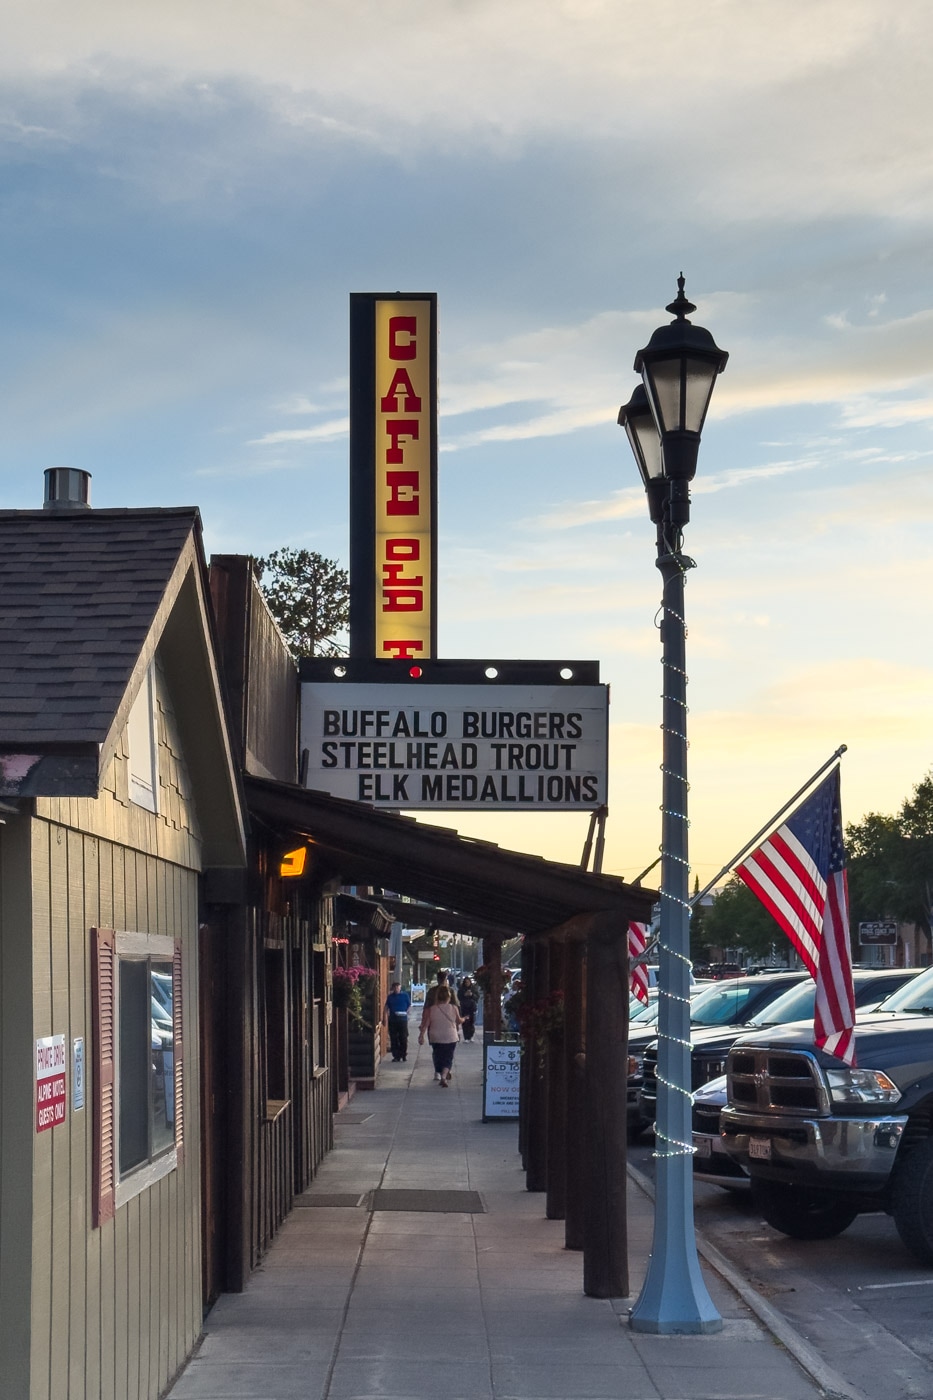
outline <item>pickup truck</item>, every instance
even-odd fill
[[[814,1047],[810,1024],[798,1022],[741,1037],[730,1050],[727,1063],[728,1100],[719,1120],[724,1150],[750,1174],[754,1202],[768,1225],[796,1239],[825,1239],[841,1233],[862,1212],[882,1210],[892,1215],[902,1242],[923,1263],[933,1263],[933,969],[929,969],[886,1000],[885,1010],[858,1018],[855,1034],[857,1069]]]
[[[710,1081],[724,1075],[729,1048],[742,1036],[776,1025],[814,1018],[815,983],[808,975],[786,987],[774,999],[767,1001],[751,1014],[746,1011],[739,1024],[696,1026],[691,1027],[691,1088],[695,1091]],[[878,970],[854,970],[853,975],[855,1008],[875,1006],[917,976],[921,969],[882,969]],[[639,1100],[643,1117],[653,1122],[656,1110],[657,1040],[648,1044],[644,1052],[642,1071],[643,1080]]]

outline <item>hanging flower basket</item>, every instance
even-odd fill
[[[372,996],[376,981],[376,972],[371,968],[357,965],[349,968],[337,967],[333,973],[332,997],[335,1008],[347,1010],[353,1029],[372,1029],[372,1022],[366,1020],[366,1009],[371,1010]]]
[[[546,1053],[550,1037],[562,1031],[564,1023],[564,991],[558,990],[548,996],[534,1001],[526,1000],[524,993],[518,992],[506,1002],[506,1009],[516,1014],[522,1039],[529,1046],[534,1045],[537,1056],[537,1066],[540,1072],[544,1070]]]

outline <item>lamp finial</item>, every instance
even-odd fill
[[[693,313],[698,308],[685,296],[685,279],[682,271],[677,279],[678,291],[677,298],[665,308],[675,316],[676,320],[685,321],[688,315]]]

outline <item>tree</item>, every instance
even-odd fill
[[[256,572],[267,603],[294,657],[345,655],[347,650],[343,637],[349,624],[349,575],[337,562],[312,551],[285,547],[255,561]]]
[[[702,923],[702,940],[705,947],[734,948],[742,950],[753,957],[765,958],[770,956],[775,946],[783,953],[789,950],[791,945],[779,925],[754,893],[738,877],[733,876],[704,911]]]
[[[858,922],[891,918],[917,925],[930,944],[933,921],[933,774],[928,774],[905,800],[896,816],[870,813],[859,823],[847,825],[846,831],[851,924],[856,929]]]

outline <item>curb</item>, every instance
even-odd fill
[[[801,1368],[831,1400],[869,1400],[863,1392],[854,1388],[836,1371],[825,1363],[819,1355],[800,1335],[783,1315],[759,1293],[706,1237],[701,1230],[696,1230],[698,1251],[705,1260],[736,1293],[763,1325],[790,1354]],[[648,1198],[655,1201],[654,1183],[633,1165],[627,1164],[628,1176]]]

